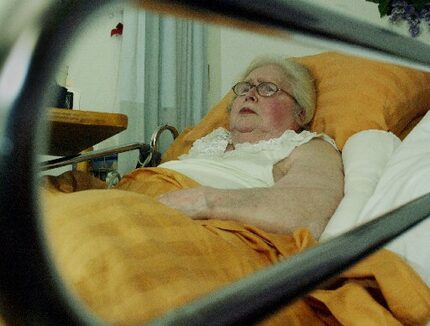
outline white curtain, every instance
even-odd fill
[[[124,11],[123,23],[124,27],[120,61],[118,94],[117,99],[119,111],[128,115],[129,121],[128,129],[119,135],[119,143],[142,142],[149,143],[152,134],[156,127],[162,124],[169,124],[174,126],[180,131],[199,122],[207,111],[207,88],[208,74],[206,48],[207,28],[203,24],[167,16],[162,16],[137,9],[126,7]],[[137,162],[137,152],[126,154],[121,154],[119,160],[119,170],[121,174],[134,168]],[[170,135],[163,136],[161,149],[166,148]]]

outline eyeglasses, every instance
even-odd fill
[[[247,93],[254,87],[256,87],[256,90],[259,95],[263,97],[270,97],[274,95],[279,91],[281,91],[285,93],[289,96],[295,101],[297,100],[291,95],[291,94],[284,90],[279,88],[277,85],[271,82],[263,82],[257,85],[254,85],[248,82],[242,81],[243,82],[239,82],[232,87],[233,92],[237,95],[239,96],[243,96]]]

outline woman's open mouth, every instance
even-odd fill
[[[251,109],[247,107],[242,108],[239,112],[241,114],[256,114],[256,112]]]

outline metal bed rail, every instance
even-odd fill
[[[112,1],[95,0],[39,1],[25,0],[13,3],[15,10],[2,24],[3,32],[0,37],[0,217],[2,224],[0,235],[2,254],[0,261],[0,309],[5,320],[11,324],[74,325],[87,325],[103,323],[66,289],[53,263],[44,237],[40,206],[35,186],[39,166],[36,162],[36,149],[43,148],[41,118],[43,112],[45,91],[72,37],[93,12]],[[153,323],[157,324],[229,324],[259,320],[273,312],[280,306],[292,301],[380,247],[426,218],[430,215],[430,195],[426,195],[369,223],[232,285],[221,291],[209,294],[207,298],[184,307]],[[390,33],[379,28],[306,3],[294,0],[256,0],[251,2],[243,0],[193,1],[148,1],[139,1],[145,6],[180,6],[210,19],[211,15],[221,15],[227,18],[285,31],[293,35],[304,36],[317,42],[321,38],[329,44],[347,46],[352,53],[359,48],[382,54],[389,60],[398,57],[405,63],[428,69],[430,62],[430,47],[408,38]]]
[[[159,164],[161,159],[161,155],[159,151],[159,146],[161,134],[166,131],[169,131],[175,140],[179,134],[178,130],[175,127],[165,124],[155,129],[151,137],[150,144],[135,142],[137,143],[131,143],[83,153],[79,153],[75,155],[66,156],[42,162],[39,166],[39,171],[44,171],[69,165],[71,165],[115,154],[118,154],[134,150],[139,150],[138,167],[151,166],[155,166]]]
[[[139,150],[140,157],[147,157],[152,152],[151,146],[145,143],[132,143],[124,145],[111,147],[104,149],[96,150],[89,152],[68,156],[63,157],[43,162],[40,165],[40,171],[44,171],[65,166],[70,165],[76,164],[82,162],[115,154],[117,154],[133,150]]]

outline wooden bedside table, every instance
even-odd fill
[[[50,143],[47,154],[55,156],[67,156],[77,154],[84,150],[89,148],[106,139],[126,129],[128,124],[128,118],[125,114],[113,113],[96,112],[68,109],[48,108],[47,119],[50,124]]]

